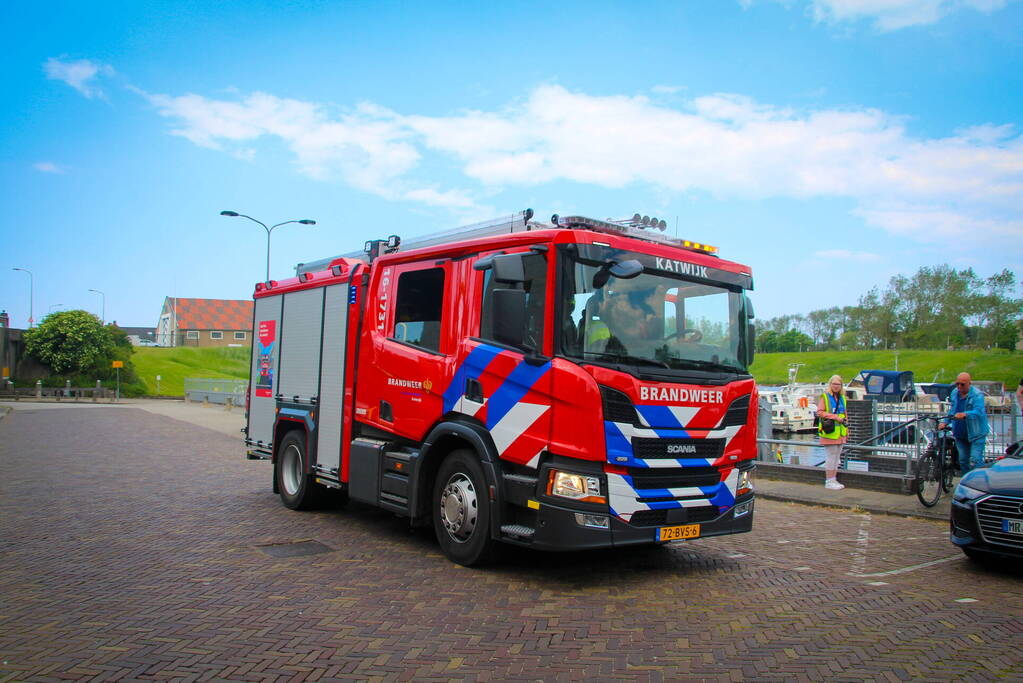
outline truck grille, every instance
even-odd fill
[[[724,452],[724,439],[651,438],[632,438],[632,444],[634,456],[641,459],[660,459],[719,458]]]
[[[1023,520],[1023,498],[995,495],[985,499],[976,505],[976,512],[979,529],[983,540],[988,543],[1016,548],[1023,548],[1023,536],[1003,532],[1002,519]]]
[[[717,468],[710,466],[700,467],[670,468],[660,469],[630,468],[629,472],[635,489],[670,489],[690,487],[706,487],[718,485],[721,480],[720,472]]]
[[[719,514],[718,508],[714,506],[685,507],[683,511],[671,510],[643,510],[635,512],[632,516],[630,523],[636,526],[660,526],[666,524],[669,512],[676,513],[671,524],[696,523],[714,520]],[[682,518],[678,520],[676,516],[679,512],[683,512]]]

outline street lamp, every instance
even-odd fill
[[[104,326],[105,324],[105,293],[99,290],[93,289],[88,289],[88,291],[100,294],[102,299],[102,308],[101,321]]]
[[[292,223],[296,223],[306,225],[315,225],[317,221],[309,219],[290,220],[268,227],[263,223],[249,216],[228,210],[220,211],[220,215],[231,217],[244,217],[260,225],[265,229],[267,234],[266,281],[270,280],[269,272],[270,270],[270,236],[273,229],[280,226]]]
[[[34,295],[34,275],[28,270],[23,268],[15,267],[12,270],[26,272],[30,278],[30,313],[28,321],[29,323],[29,328],[32,328],[34,322],[33,317]]]

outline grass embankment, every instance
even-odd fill
[[[803,352],[757,354],[751,371],[759,384],[775,385],[788,383],[788,365],[795,363],[803,363],[798,371],[797,382],[826,382],[831,375],[839,373],[847,383],[861,370],[896,370],[896,352],[899,370],[912,371],[916,382],[953,382],[958,373],[966,371],[976,380],[991,380],[1004,382],[1008,391],[1014,391],[1023,375],[1023,353],[1012,353],[999,349],[987,351],[908,350],[884,350]]]
[[[161,375],[159,394],[167,396],[184,396],[184,378],[189,377],[235,379],[244,379],[248,377],[251,350],[247,347],[221,348],[190,348],[186,347],[168,348],[138,347],[132,359],[138,377],[146,386],[148,395],[157,395],[156,376]]]

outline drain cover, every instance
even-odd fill
[[[276,558],[286,558],[313,555],[330,552],[333,550],[325,545],[316,541],[308,540],[289,543],[274,544],[258,546],[264,553]]]

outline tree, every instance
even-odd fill
[[[138,381],[130,358],[134,350],[126,334],[115,325],[103,326],[96,316],[83,310],[72,310],[54,313],[46,317],[37,328],[26,331],[25,338],[26,352],[50,368],[53,373],[68,379],[82,379],[91,382],[95,380],[112,380],[115,375],[111,361],[118,360],[125,362],[119,374],[122,384],[130,384]]]
[[[112,356],[114,351],[114,341],[96,316],[83,310],[60,311],[47,316],[37,328],[26,331],[25,336],[26,352],[46,365],[56,374],[77,374],[92,368],[99,362]]]

